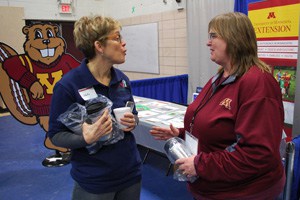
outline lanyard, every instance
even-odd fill
[[[195,118],[198,113],[209,101],[216,92],[216,91],[223,82],[226,81],[227,78],[226,78],[220,83],[216,84],[217,81],[221,79],[219,78],[217,78],[210,86],[208,90],[194,112],[193,115],[190,125],[190,132],[192,135],[193,125],[194,127],[194,122]],[[211,91],[211,93],[208,98],[207,96]]]
[[[190,125],[190,132],[192,135],[193,125],[194,127],[194,122],[195,118],[198,113],[210,99],[213,96],[213,92],[211,92],[210,96],[207,98],[206,98],[209,92],[210,92],[212,88],[212,84],[210,87],[197,107],[193,114],[193,115]],[[205,100],[206,99],[206,102]]]

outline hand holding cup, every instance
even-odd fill
[[[120,128],[121,129],[125,131],[129,131],[133,129],[134,128],[136,124],[134,116],[131,111],[131,108],[129,107],[123,107],[119,108],[115,108],[113,111],[115,115],[115,116]]]

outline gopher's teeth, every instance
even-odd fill
[[[54,48],[48,49],[49,51],[49,55],[50,57],[54,56],[54,51],[55,53]]]
[[[50,48],[52,49],[46,49],[40,50],[41,55],[43,56],[41,57],[50,57],[54,56],[55,50],[54,52],[54,48]]]

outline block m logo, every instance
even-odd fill
[[[276,12],[269,12],[269,14],[267,18],[267,19],[276,18],[275,13]]]

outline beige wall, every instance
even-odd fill
[[[23,46],[23,44],[25,40],[25,35],[23,35],[22,30],[23,26],[25,26],[25,21],[23,20],[24,16],[24,9],[20,7],[1,7],[0,5],[0,31],[0,42],[6,43],[6,44],[10,46],[18,52],[16,53],[24,53]]]
[[[187,33],[186,10],[176,10],[159,13],[137,16],[121,19],[120,20],[123,26],[148,23],[157,22],[159,26],[159,67],[160,71],[159,74],[138,73],[132,72],[125,72],[131,80],[138,80],[148,78],[171,76],[183,74],[188,74],[187,39]],[[24,17],[24,9],[16,7],[0,7],[1,24],[0,41],[5,43],[12,47],[20,54],[24,52],[23,48],[23,44],[25,40],[25,37],[22,33],[22,29],[25,24]]]
[[[148,78],[152,78],[170,76],[178,75],[183,74],[188,74],[187,45],[187,32],[186,13],[186,9],[183,10],[177,10],[160,13],[145,15],[122,19],[119,19],[123,26],[130,25],[149,23],[157,22],[159,26],[159,66],[160,70],[159,74],[138,73],[130,72],[125,72],[128,77],[132,80],[136,80]]]
[[[0,42],[4,43],[12,47],[18,53],[22,53],[24,52],[23,48],[23,44],[25,40],[25,38],[23,34],[22,33],[22,29],[25,24],[25,21],[23,20],[24,16],[24,9],[19,7],[1,7],[0,5],[0,20],[1,18],[0,25]],[[6,107],[3,102],[3,101],[0,95],[0,107],[4,108]]]

